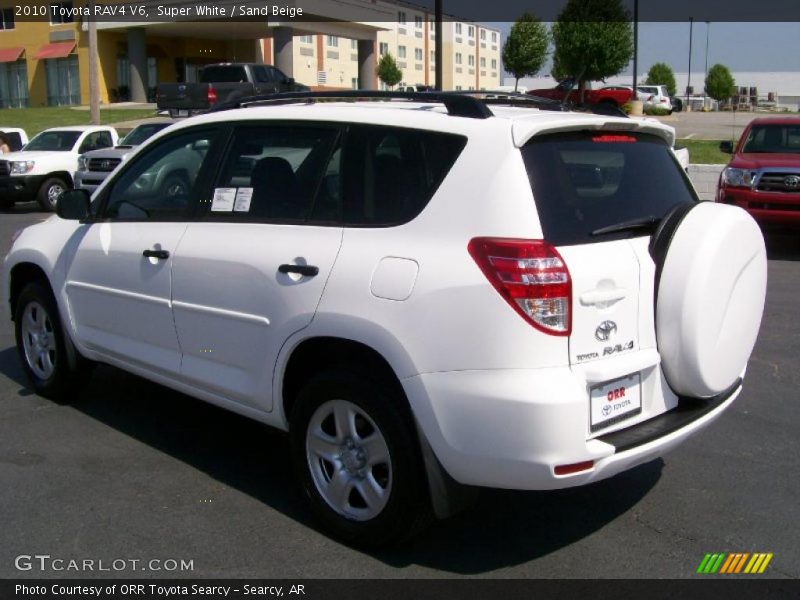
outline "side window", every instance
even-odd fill
[[[108,218],[123,220],[169,220],[187,218],[191,206],[192,192],[215,134],[214,130],[202,130],[174,136],[160,142],[135,158],[116,181],[112,185],[103,215]]]
[[[98,133],[96,144],[96,148],[107,148],[113,146],[113,141],[110,132],[102,131]]]
[[[343,160],[342,207],[344,224],[385,227],[405,223],[416,217],[428,203],[460,154],[466,142],[463,136],[430,131],[386,127],[354,126],[348,134]]]
[[[283,72],[275,68],[269,68],[270,75],[273,81],[280,84],[283,83],[287,83],[288,79]]]
[[[256,82],[261,83],[269,83],[271,80],[268,69],[262,66],[254,66],[253,69]]]
[[[227,218],[244,221],[304,221],[309,218],[316,199],[330,210],[335,210],[338,199],[338,164],[332,160],[332,153],[339,136],[339,128],[287,125],[239,127],[223,164],[220,176],[215,186],[208,216],[215,218]]]

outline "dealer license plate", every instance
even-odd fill
[[[622,378],[616,379],[591,388],[590,405],[590,430],[593,432],[612,425],[641,413],[641,377],[639,373],[635,373]]]

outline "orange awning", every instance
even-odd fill
[[[68,41],[66,42],[59,42],[46,44],[40,47],[34,56],[35,59],[43,59],[64,58],[71,54],[76,45],[76,41]]]
[[[0,63],[11,62],[18,60],[24,51],[24,47],[12,47],[10,48],[0,48]]]

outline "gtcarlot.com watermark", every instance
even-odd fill
[[[104,559],[83,558],[79,559],[56,557],[47,554],[23,555],[17,556],[14,560],[15,568],[20,572],[104,572],[109,573],[132,572],[189,572],[194,571],[194,564],[193,560],[167,558],[163,559],[146,559],[126,558]]]

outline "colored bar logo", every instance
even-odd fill
[[[773,556],[773,553],[707,553],[698,567],[696,572],[700,574],[762,574],[766,569]]]

